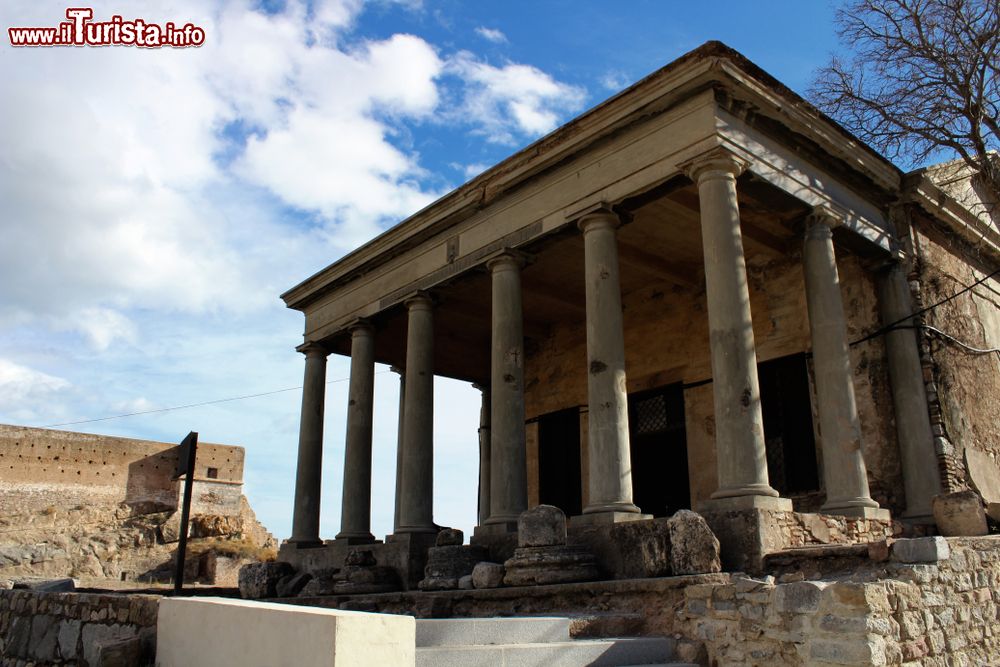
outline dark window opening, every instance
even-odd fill
[[[538,422],[539,499],[541,504],[553,505],[560,508],[568,517],[582,514],[580,440],[580,416],[579,409],[575,407],[540,416]]]
[[[218,479],[218,468],[214,467],[208,467],[206,476],[210,479]]]
[[[658,517],[671,515],[677,510],[690,508],[690,498],[683,387],[679,382],[647,392],[629,396],[629,410],[630,448],[633,490],[633,501],[643,512]]]
[[[784,497],[818,492],[820,488],[805,354],[797,354],[761,363],[758,367],[769,479],[771,485]]]

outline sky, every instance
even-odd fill
[[[177,442],[193,429],[203,441],[246,447],[245,491],[260,520],[281,540],[290,535],[303,363],[294,346],[302,342],[303,315],[285,308],[278,295],[519,149],[707,40],[723,40],[800,94],[838,46],[827,0],[608,1],[306,0],[178,0],[90,3],[95,22],[114,17],[201,27],[205,43],[195,48],[92,47],[12,48],[5,28],[55,26],[66,19],[67,5],[46,0],[4,0],[0,15],[5,33],[0,40],[0,422]],[[468,384],[438,378],[435,389],[435,521],[471,532],[476,516],[479,396]],[[376,377],[372,530],[378,538],[392,531],[399,377],[379,365]],[[321,535],[330,539],[339,531],[348,359],[332,355],[328,365]]]

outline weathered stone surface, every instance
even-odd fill
[[[515,556],[504,563],[505,570],[504,584],[510,586],[522,586],[539,585],[585,581],[596,579],[599,573],[594,556],[582,546],[561,546],[519,547],[515,552]]]
[[[250,599],[257,599],[273,597],[277,596],[277,583],[281,578],[295,573],[293,569],[288,563],[278,562],[252,563],[241,567],[239,575],[239,586],[241,598]]]
[[[31,625],[31,637],[30,642],[33,658],[44,661],[53,661],[57,656],[58,628],[58,619],[50,615],[37,615],[32,618]]]
[[[345,560],[345,566],[357,566],[362,567],[371,566],[375,566],[377,563],[372,550],[366,549],[351,549],[348,553]]]
[[[1000,503],[1000,468],[989,454],[966,446],[965,451],[966,463],[972,487],[977,491],[986,503]]]
[[[535,547],[565,545],[567,540],[566,525],[566,517],[562,510],[557,507],[549,505],[539,505],[521,513],[518,519],[518,547]]]
[[[133,667],[143,664],[142,640],[137,635],[123,640],[112,640],[99,643],[97,647],[97,660],[96,664],[100,667]]]
[[[802,581],[793,583],[781,584],[776,587],[774,593],[774,607],[776,611],[783,613],[815,613],[819,608],[822,592],[826,586],[823,582]]]
[[[472,574],[472,578],[473,584],[476,589],[488,589],[497,588],[503,585],[505,570],[502,564],[490,562],[480,562],[475,565]]]
[[[935,563],[939,561],[947,560],[950,556],[950,548],[946,539],[938,536],[920,538],[900,539],[895,541],[892,545],[892,558],[897,561],[905,563]]]
[[[679,510],[667,522],[670,535],[670,556],[671,570],[674,575],[699,574],[721,572],[721,567],[719,542],[705,520],[697,513],[687,510]]]
[[[77,658],[77,646],[80,635],[81,625],[81,620],[64,620],[59,627],[57,640],[60,654],[63,659],[71,660]]]
[[[988,534],[988,526],[986,520],[986,516],[981,497],[975,491],[962,491],[953,493],[935,496],[933,500],[933,514],[940,533],[945,537],[958,536],[980,536]]]
[[[332,595],[336,581],[336,577],[340,572],[341,568],[322,568],[312,572],[312,577],[305,585],[298,595],[301,597],[310,597],[328,595]]]
[[[994,502],[987,505],[986,509],[986,513],[989,519],[996,523],[1000,524],[1000,502]]]
[[[399,590],[401,586],[396,571],[391,568],[382,566],[345,566],[340,573],[336,574],[333,592],[339,595],[389,592]]]
[[[298,595],[302,590],[313,578],[311,574],[306,572],[301,572],[290,576],[283,577],[276,585],[276,593],[278,597],[293,597]]]
[[[105,646],[110,646],[137,636],[138,632],[135,628],[125,625],[106,625],[91,623],[84,626],[82,630],[82,638],[84,657],[88,665],[101,665],[100,657]]]
[[[474,588],[472,577],[471,573],[458,579],[458,588],[462,590],[470,590]]]
[[[595,555],[601,573],[608,578],[628,579],[667,576],[671,575],[670,554],[670,535],[666,518],[600,524],[578,525],[570,528],[569,543],[584,546]]]
[[[464,534],[462,530],[453,528],[445,528],[438,532],[435,543],[436,546],[449,546],[462,545],[464,542]]]
[[[469,545],[449,545],[432,547],[428,551],[428,560],[425,569],[425,577],[419,584],[420,590],[453,590],[459,588],[459,579],[464,576],[471,575],[476,564],[488,559],[488,550],[484,547]]]
[[[58,579],[18,579],[13,581],[12,589],[20,589],[33,590],[39,592],[67,592],[74,591],[76,587],[75,581],[71,578],[62,578]]]

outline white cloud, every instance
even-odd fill
[[[460,52],[448,62],[448,71],[461,79],[465,86],[459,114],[467,121],[479,126],[477,130],[493,143],[514,144],[518,136],[536,136],[552,130],[566,113],[578,110],[586,97],[583,89],[557,81],[548,74],[532,66],[511,62],[499,68],[478,60],[469,52]]]
[[[480,26],[475,29],[476,33],[485,40],[495,43],[504,43],[508,41],[506,35],[498,29],[488,28],[484,26]]]
[[[29,420],[34,418],[39,408],[43,408],[57,394],[71,387],[70,381],[16,363],[0,357],[0,405],[4,406],[4,413],[16,420]]]
[[[624,72],[617,70],[609,70],[602,75],[599,81],[604,88],[610,91],[616,92],[622,90],[632,82]]]

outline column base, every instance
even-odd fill
[[[825,505],[820,508],[820,513],[857,518],[884,520],[886,521],[891,519],[891,515],[889,510],[880,508],[877,504],[874,507],[870,505],[865,505],[829,506]]]
[[[433,525],[428,526],[400,526],[396,528],[394,535],[401,534],[435,534],[438,532],[438,528]]]
[[[495,536],[511,534],[516,534],[518,530],[518,525],[516,520],[512,521],[504,521],[490,522],[482,525],[474,526],[473,536]]]
[[[318,538],[289,538],[285,543],[298,549],[316,548],[324,546],[325,542]]]
[[[654,515],[637,512],[607,511],[591,512],[580,515],[569,517],[568,528],[575,529],[589,526],[604,525],[652,519]]]
[[[352,545],[374,544],[377,541],[371,533],[342,533],[335,535],[335,541]]]
[[[790,499],[767,495],[742,495],[738,496],[713,497],[700,503],[697,509],[698,513],[746,510],[759,510],[793,512],[793,505]]]
[[[735,497],[753,496],[772,497],[779,497],[780,493],[768,484],[750,484],[745,486],[721,488],[710,495],[711,499],[721,499]]]

